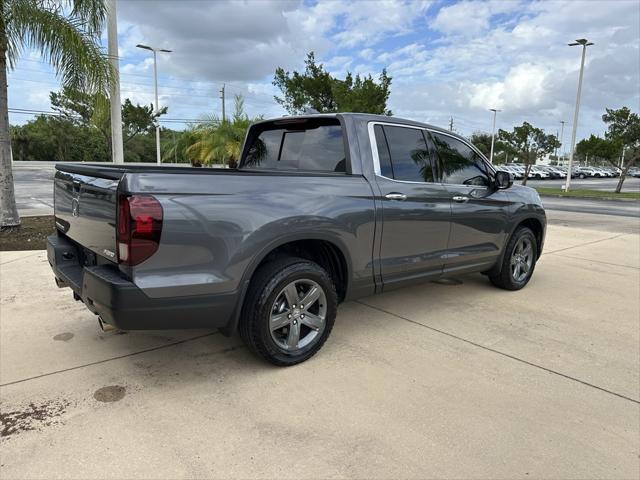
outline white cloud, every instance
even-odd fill
[[[148,0],[119,1],[119,40],[123,96],[147,104],[153,100],[152,61],[150,54],[135,47],[139,42],[174,50],[171,54],[158,56],[161,104],[168,105],[171,118],[191,118],[220,110],[219,88],[227,83],[228,110],[232,108],[232,95],[243,93],[249,114],[279,115],[284,112],[272,99],[277,90],[270,82],[277,66],[301,71],[306,53],[312,50],[332,73],[341,77],[348,71],[376,76],[386,66],[393,80],[389,107],[398,115],[446,126],[451,115],[462,133],[490,127],[489,107],[502,108],[498,121],[503,128],[525,120],[554,131],[560,120],[572,119],[580,56],[579,49],[565,45],[576,38],[586,37],[596,43],[587,53],[579,136],[602,131],[600,116],[605,107],[627,105],[637,109],[640,101],[640,7],[632,1],[493,1],[467,0],[459,3],[396,1],[258,1],[162,1],[149,8]],[[25,60],[10,77],[10,106],[48,110],[48,91],[58,89],[50,69],[38,64],[39,55],[25,51]]]

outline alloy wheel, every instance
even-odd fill
[[[513,251],[510,264],[512,278],[517,282],[521,282],[525,280],[531,269],[533,264],[533,246],[530,238],[524,237],[518,241]]]
[[[269,322],[269,328],[273,341],[282,349],[289,352],[299,350],[312,344],[320,338],[325,328],[326,323],[327,305],[326,294],[320,285],[311,279],[299,279],[291,282],[283,288],[276,297],[271,310]]]

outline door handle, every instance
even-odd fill
[[[464,203],[468,201],[469,199],[469,197],[465,196],[454,196],[453,199],[456,202],[460,203]]]
[[[397,193],[393,192],[395,193],[390,193],[386,195],[385,194],[385,198],[392,200],[394,200],[403,201],[407,199],[407,195],[401,193]]]

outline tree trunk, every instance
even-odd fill
[[[522,185],[525,186],[526,186],[529,174],[531,169],[531,166],[528,162],[525,166],[524,176],[522,181]]]
[[[6,40],[0,37],[0,228],[20,225],[20,220],[16,204],[12,170],[11,147],[8,114],[8,93],[7,74],[6,51]]]
[[[622,169],[618,183],[616,187],[615,193],[621,193],[622,187],[629,169],[635,163],[630,161],[629,161],[626,166]]]

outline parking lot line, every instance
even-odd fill
[[[638,404],[640,404],[640,400],[634,399],[627,396],[599,386],[561,372],[551,369],[516,356],[487,346],[459,336],[422,323],[373,305],[359,300],[355,302],[379,311],[438,333],[469,344],[474,346],[519,362],[532,367],[540,369],[547,372],[584,385]]]

